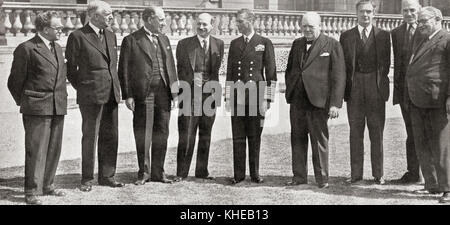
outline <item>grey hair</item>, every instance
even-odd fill
[[[433,16],[434,18],[435,16],[436,21],[442,21],[443,19],[442,12],[438,9],[432,6],[426,6],[421,9],[420,13],[426,13]]]
[[[403,8],[403,5],[407,3],[411,3],[417,6],[421,7],[421,5],[419,1],[420,0],[402,0],[401,4]]]
[[[106,2],[99,0],[93,0],[95,1],[90,1],[87,7],[87,12],[90,17],[91,17],[96,13],[100,12],[100,10],[105,10],[110,9],[111,6]]]
[[[358,10],[361,5],[366,4],[371,4],[374,10],[375,11],[377,7],[376,8],[376,3],[374,1],[370,0],[361,0],[357,2],[356,5],[356,10]]]
[[[237,12],[237,15],[244,14],[246,15],[246,19],[252,22],[254,22],[255,18],[255,14],[253,10],[245,8],[242,9]]]
[[[320,26],[321,21],[321,17],[317,12],[313,12],[309,11],[310,12],[306,12],[303,16],[302,19],[304,19],[306,17],[314,19],[318,21]]]

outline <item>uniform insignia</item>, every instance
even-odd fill
[[[264,51],[265,50],[265,46],[261,44],[260,44],[255,47],[255,51]]]

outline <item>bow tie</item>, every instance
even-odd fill
[[[308,40],[307,39],[306,44],[312,45],[313,43],[313,41],[312,40]]]

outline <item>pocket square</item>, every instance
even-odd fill
[[[321,57],[325,57],[331,55],[327,52],[325,52],[320,55]]]

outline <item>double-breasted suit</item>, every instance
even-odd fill
[[[211,104],[211,108],[214,113],[210,115],[203,109],[206,99],[215,97],[211,95],[219,95],[215,99],[221,99],[221,90],[208,91],[204,86],[207,82],[219,82],[219,71],[223,57],[224,51],[224,42],[212,36],[208,36],[205,42],[208,46],[203,47],[198,36],[192,36],[179,41],[176,52],[178,77],[181,83],[183,81],[188,83],[191,90],[191,96],[188,103],[184,104],[180,104],[180,109],[187,104],[191,107],[186,111],[188,115],[181,114],[178,118],[179,141],[177,153],[177,176],[184,178],[188,176],[190,166],[194,150],[195,143],[198,129],[199,137],[195,175],[196,177],[203,178],[208,177],[209,173],[207,168],[208,164],[209,152],[211,137],[211,132],[215,119],[215,108],[220,106],[220,101],[214,100]],[[196,89],[203,91],[201,95],[194,93]]]
[[[61,47],[56,42],[52,48],[46,45],[41,37],[37,35],[35,37],[19,45],[14,52],[14,56],[10,75],[8,79],[8,88],[16,103],[20,107],[20,111],[23,115],[23,121],[25,132],[25,195],[37,195],[50,192],[54,190],[53,182],[59,160],[61,150],[64,121],[64,117],[67,113],[67,102],[66,75],[64,65],[64,59]],[[50,51],[53,48],[55,52]]]
[[[419,41],[414,41],[411,59],[406,74],[406,81],[408,93],[411,103],[411,117],[416,149],[425,182],[425,189],[432,191],[446,192],[450,191],[450,174],[449,170],[450,160],[450,126],[449,122],[450,118],[450,114],[446,109],[446,103],[450,97],[450,35],[447,31],[441,30],[431,37],[424,37]]]
[[[272,42],[268,39],[257,34],[254,34],[247,44],[243,36],[233,40],[230,45],[227,68],[225,101],[230,101],[232,108],[232,113],[231,120],[232,124],[233,146],[234,172],[234,179],[238,182],[245,179],[246,143],[248,139],[250,176],[255,181],[259,180],[259,158],[261,135],[263,129],[264,113],[261,106],[263,101],[273,102],[273,95],[277,78],[276,73],[275,56]],[[240,84],[248,86],[240,96],[237,88],[231,88],[232,85],[239,86]]]
[[[176,84],[178,79],[171,47],[168,37],[163,34],[156,34],[152,37],[150,33],[144,27],[139,30],[125,37],[122,43],[119,67],[119,75],[121,83],[122,92],[122,96],[124,100],[132,97],[135,101],[135,109],[133,113],[133,126],[137,150],[139,170],[138,173],[138,180],[147,180],[160,181],[166,179],[164,172],[164,164],[167,147],[167,141],[169,134],[169,125],[171,106],[171,102],[176,95],[171,90],[172,85]]]
[[[406,145],[406,150],[408,179],[415,180],[419,180],[420,176],[419,163],[415,149],[413,132],[409,107],[410,103],[407,91],[405,88],[406,84],[406,80],[405,77],[411,54],[412,45],[414,37],[410,34],[412,27],[406,23],[403,24],[391,31],[394,59],[394,78],[393,101],[393,105],[399,104],[400,106],[407,134]]]
[[[290,107],[291,134],[292,154],[292,165],[294,176],[293,181],[299,183],[307,183],[307,167],[308,133],[310,137],[313,157],[314,170],[316,181],[319,185],[328,183],[328,138],[329,136],[327,122],[329,117],[328,114],[330,107],[334,107],[341,108],[343,100],[346,82],[345,65],[342,47],[338,41],[325,35],[321,34],[307,50],[307,41],[305,37],[301,38],[295,40],[291,48],[285,75],[286,85],[286,100]]]
[[[68,79],[77,92],[77,99],[82,117],[82,131],[83,135],[82,140],[82,184],[91,185],[94,178],[95,152],[97,138],[98,136],[98,174],[99,182],[104,182],[113,181],[116,169],[118,145],[118,104],[120,100],[120,86],[117,71],[117,42],[115,34],[107,29],[103,29],[104,31],[102,35],[90,22],[82,28],[76,30],[70,34],[68,40],[66,48],[66,57],[67,61]]]
[[[351,176],[354,181],[363,179],[364,132],[366,121],[369,132],[371,147],[372,174],[375,179],[381,179],[383,175],[383,134],[385,122],[385,103],[389,97],[389,80],[388,75],[390,67],[390,54],[391,50],[390,41],[390,34],[372,25],[370,34],[366,35],[368,40],[364,43],[358,25],[352,29],[345,32],[340,36],[340,42],[343,48],[346,67],[347,80],[346,85],[344,99],[347,103],[347,107],[350,129],[351,172]]]

